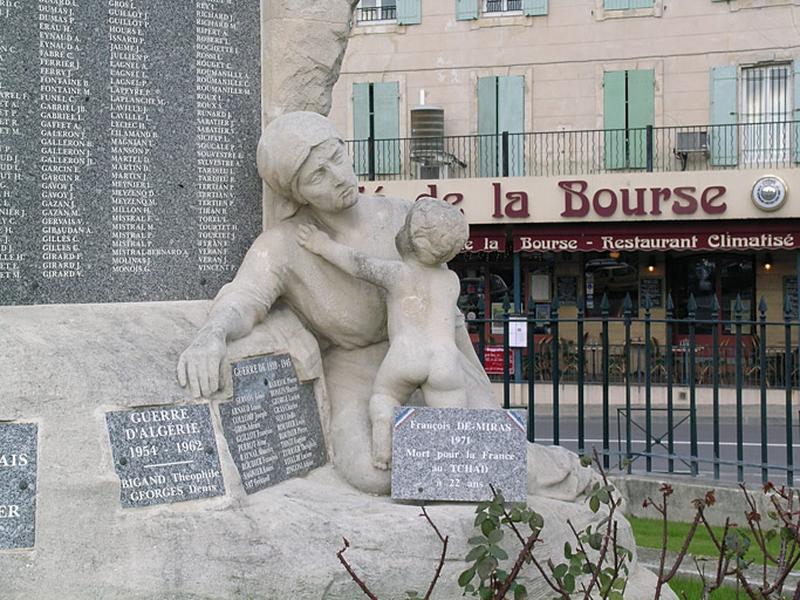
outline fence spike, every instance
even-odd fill
[[[557,317],[560,306],[560,305],[558,297],[554,297],[551,303],[551,314]]]
[[[765,317],[767,310],[767,303],[765,298],[766,297],[762,295],[759,302],[759,312],[762,318]]]
[[[674,310],[674,303],[672,298],[671,293],[668,293],[667,298],[666,309],[666,313],[668,318],[671,318]]]
[[[585,307],[584,299],[582,294],[579,294],[576,301],[576,304],[578,316],[580,318],[584,315]]]
[[[694,319],[697,311],[697,303],[693,293],[689,295],[689,298],[687,304],[687,311],[689,319]]]
[[[601,302],[600,306],[601,310],[601,316],[608,316],[610,311],[610,303],[608,297],[606,293],[604,293]]]
[[[633,309],[633,304],[630,295],[630,293],[626,293],[623,303],[623,308],[626,315],[629,316]]]
[[[510,311],[510,302],[509,298],[508,293],[504,293],[503,298],[503,309],[505,314],[507,315]]]
[[[793,311],[791,295],[787,293],[784,298],[784,305],[783,309],[784,313],[784,321],[791,321]]]
[[[737,295],[734,306],[735,320],[740,321],[742,320],[743,312],[744,308],[740,294]]]
[[[652,307],[652,303],[651,299],[649,295],[645,295],[643,302],[643,307],[645,311],[645,317],[649,319],[650,318],[650,314]]]
[[[712,297],[712,320],[718,320],[720,313],[720,304],[718,298],[715,293]]]

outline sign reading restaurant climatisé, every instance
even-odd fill
[[[427,195],[442,199],[461,208],[471,224],[521,223],[546,223],[632,221],[680,221],[782,218],[800,218],[800,203],[793,203],[789,197],[784,198],[778,210],[765,211],[751,199],[754,183],[763,177],[764,173],[757,170],[742,169],[727,171],[712,171],[604,174],[555,177],[533,177],[427,180],[409,180],[362,182],[361,189],[366,193],[408,198]],[[786,170],[781,176],[788,190],[795,184],[800,187],[800,173]]]

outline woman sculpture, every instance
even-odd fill
[[[246,336],[280,298],[288,304],[319,342],[327,391],[331,407],[330,437],[335,468],[355,487],[368,493],[387,494],[391,485],[389,472],[374,467],[371,458],[371,426],[369,418],[369,401],[376,373],[387,351],[386,304],[381,288],[346,274],[296,243],[299,226],[312,223],[338,242],[378,258],[400,259],[394,241],[411,206],[410,201],[358,194],[355,173],[340,135],[327,119],[313,112],[295,112],[278,117],[265,129],[258,147],[259,172],[285,216],[281,221],[261,234],[250,248],[234,280],[219,291],[206,322],[178,361],[178,380],[196,396],[213,394],[220,387],[220,373],[229,341]],[[548,460],[548,481],[531,481],[537,492],[570,499],[583,491],[589,477],[570,453],[530,445],[537,461]],[[467,406],[474,408],[496,408],[491,387],[473,348],[462,320],[456,326],[456,344],[460,352],[458,360],[468,395]],[[529,472],[537,468],[529,462]]]

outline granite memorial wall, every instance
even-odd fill
[[[261,228],[261,187],[255,164],[255,151],[260,131],[260,22],[258,1],[202,0],[175,3],[158,0],[10,0],[0,3],[0,305],[21,304],[199,299],[211,297],[232,277],[245,252]]]

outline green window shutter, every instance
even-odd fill
[[[366,175],[368,172],[368,144],[366,140],[370,137],[370,128],[369,83],[353,83],[353,121],[354,125],[353,129],[354,147],[354,167],[357,175]]]
[[[489,77],[482,77],[478,79],[478,135],[479,133],[478,144],[479,177],[496,177],[499,173],[498,163],[497,114],[497,92],[498,78],[494,76]]]
[[[737,67],[733,65],[715,67],[711,68],[710,95],[710,129],[708,133],[711,164],[717,166],[733,166],[737,165],[738,145],[737,116]]]
[[[498,77],[497,94],[497,131],[500,135],[505,131],[509,132],[509,176],[523,176],[525,168],[524,141],[524,76],[504,76]],[[498,161],[500,169],[499,174],[502,174],[503,155],[502,138],[499,138],[499,150]]]
[[[652,8],[654,5],[654,0],[630,0],[629,5],[630,3],[630,8]]]
[[[540,16],[548,14],[548,0],[524,0],[523,6],[524,14],[527,16]]]
[[[794,125],[794,158],[796,163],[800,163],[800,59],[796,59],[793,64],[793,79],[794,111],[793,115]]]
[[[477,19],[479,13],[478,0],[456,0],[456,16],[457,20],[470,20]]]
[[[629,167],[636,168],[646,168],[646,126],[654,126],[654,70],[632,70],[627,72],[628,82],[627,94],[628,106],[627,119],[629,142]]]
[[[604,9],[609,10],[615,10],[626,9],[630,8],[631,0],[604,0]]]
[[[603,86],[604,128],[604,163],[606,169],[618,169],[625,168],[627,164],[625,139],[626,135],[625,127],[626,123],[625,90],[625,71],[610,71],[604,73]]]
[[[399,96],[399,83],[395,82],[373,83],[373,133],[375,140],[375,168],[376,174],[391,174],[400,172]]]
[[[398,23],[404,25],[419,24],[421,21],[421,0],[397,0],[396,10]]]

